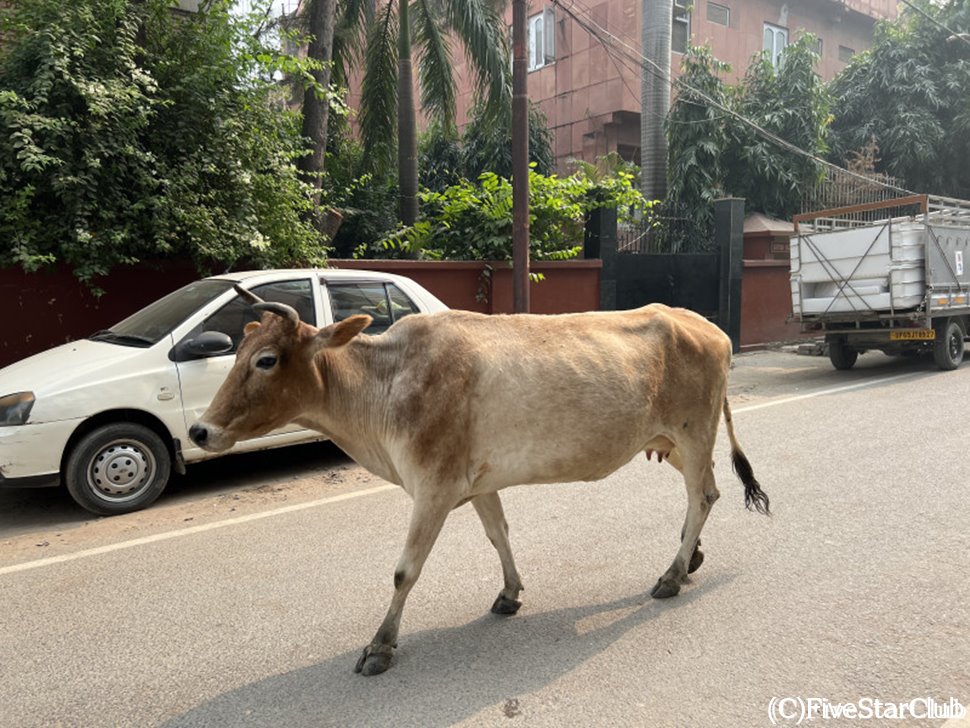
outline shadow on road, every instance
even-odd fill
[[[506,618],[488,614],[461,627],[404,634],[389,672],[367,679],[352,672],[360,651],[346,652],[318,664],[256,682],[224,694],[164,724],[168,728],[196,726],[352,726],[399,725],[446,726],[469,718],[486,709],[495,711],[485,719],[493,723],[528,710],[528,695],[545,687],[602,652],[629,631],[649,623],[667,610],[685,606],[732,582],[735,576],[723,574],[705,579],[674,599],[658,601],[643,593],[605,603]],[[652,644],[644,641],[642,664],[645,694],[650,690],[650,665],[661,658],[651,654]]]
[[[224,493],[312,476],[351,463],[348,457],[331,442],[325,441],[272,450],[228,456],[190,465],[185,476],[173,474],[168,486],[154,506],[186,503]],[[48,529],[70,529],[100,518],[84,510],[73,501],[64,487],[30,489],[0,488],[0,536],[9,536]]]

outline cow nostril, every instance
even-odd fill
[[[191,426],[189,433],[190,439],[198,445],[204,445],[208,438],[208,432],[206,428],[197,424]]]

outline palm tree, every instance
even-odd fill
[[[503,3],[496,0],[343,0],[334,45],[334,60],[346,80],[348,61],[363,60],[362,96],[359,121],[366,159],[376,166],[390,163],[393,152],[396,126],[400,219],[407,226],[416,221],[418,182],[416,112],[413,93],[412,38],[417,53],[421,108],[446,129],[454,129],[456,97],[452,47],[455,40],[461,45],[475,73],[478,92],[490,109],[497,111],[510,103],[510,66],[506,32],[501,14]]]

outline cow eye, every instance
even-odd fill
[[[264,355],[259,358],[256,363],[257,368],[263,369],[265,370],[273,368],[277,362],[277,357],[272,355]]]

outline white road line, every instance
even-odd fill
[[[387,484],[363,490],[351,492],[304,503],[287,506],[272,510],[167,532],[56,556],[49,557],[0,568],[0,576],[20,572],[130,548],[231,526],[338,502],[371,495],[381,492],[398,489],[397,485]]]
[[[818,390],[799,395],[772,400],[763,403],[741,407],[731,410],[736,414],[744,413],[781,405],[812,398],[883,384],[889,382],[907,378],[915,378],[921,375],[917,372],[902,374],[862,381],[847,385],[822,390]]]
[[[342,501],[376,494],[398,488],[398,486],[388,484],[367,489],[239,517],[162,533],[52,557],[43,558],[0,568],[0,576],[26,571],[52,565],[149,544],[263,519]],[[908,373],[857,382],[849,385],[814,391],[801,395],[783,398],[735,409],[733,413],[738,414],[808,399],[886,383],[902,379],[918,377],[920,373]]]

